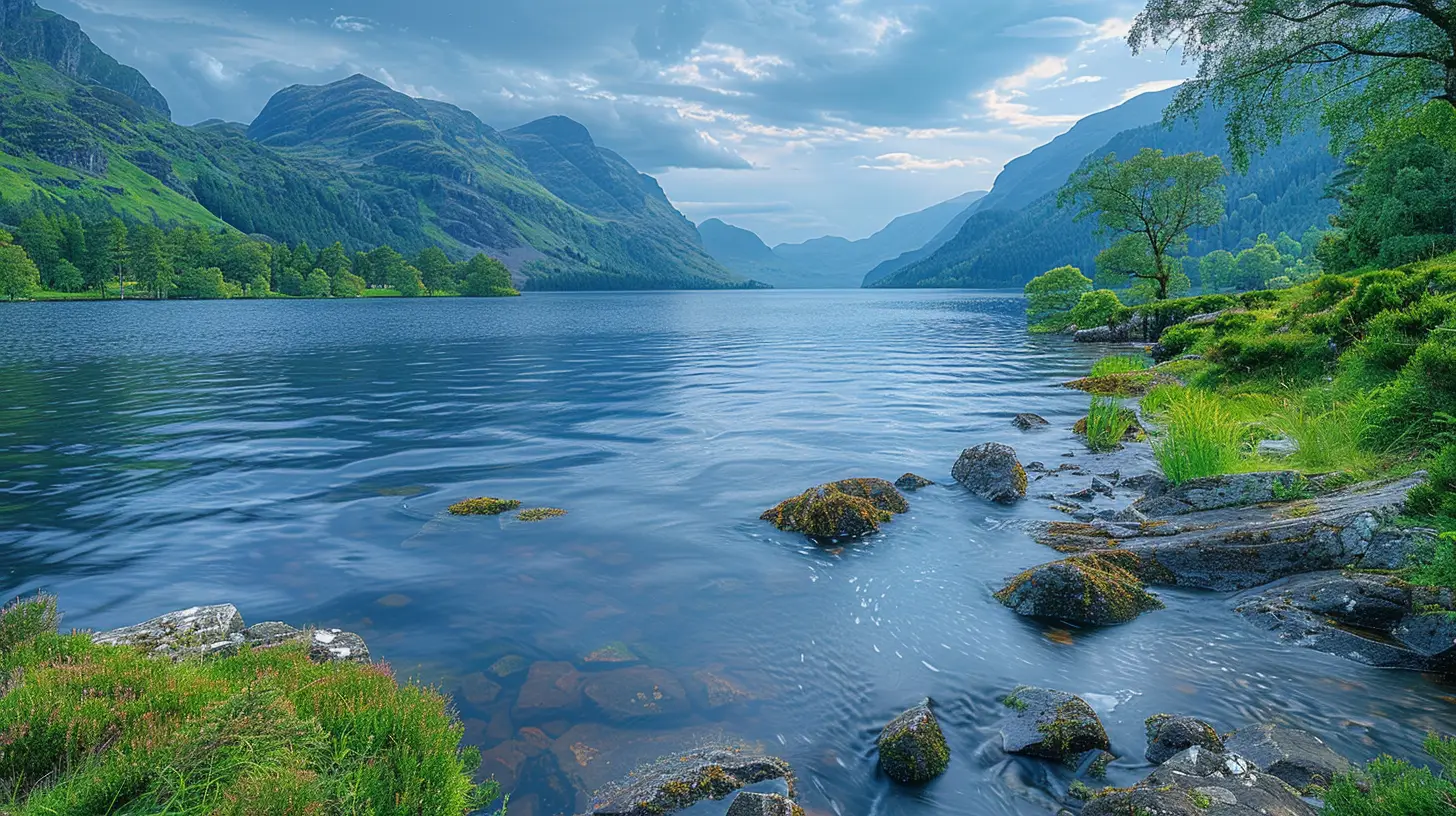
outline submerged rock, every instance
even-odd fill
[[[657,816],[686,808],[705,799],[721,799],[746,786],[774,779],[785,780],[791,796],[795,793],[795,779],[789,764],[782,759],[725,748],[705,748],[669,757],[638,769],[625,779],[598,792],[589,811],[596,816]]]
[[[901,490],[914,491],[928,486],[932,486],[936,483],[913,473],[907,473],[902,476],[894,483],[895,487]]]
[[[750,792],[740,792],[734,799],[725,816],[805,816],[805,811],[790,799],[778,794]]]
[[[1008,752],[1068,763],[1076,763],[1090,750],[1110,751],[1110,744],[1104,728],[1094,710],[1081,698],[1065,692],[1021,685],[1002,701],[1009,714],[999,725],[1004,749]]]
[[[664,670],[638,666],[589,675],[583,686],[584,694],[613,722],[631,722],[686,714],[690,709],[686,691],[674,675]]]
[[[515,715],[522,718],[536,717],[546,719],[553,715],[575,710],[581,705],[582,676],[570,662],[543,662],[532,663],[525,681],[518,695],[514,710]]]
[[[888,521],[896,514],[908,512],[908,502],[892,483],[880,479],[848,479],[819,486],[783,502],[762,514],[761,519],[772,523],[781,530],[802,533],[812,538],[827,540],[857,538],[876,532],[881,524]]]
[[[1050,424],[1048,420],[1036,414],[1028,413],[1017,414],[1013,419],[1012,422],[1017,428],[1023,431],[1030,431],[1039,428],[1048,427]]]
[[[1194,746],[1217,753],[1224,752],[1224,743],[1217,731],[1206,722],[1192,717],[1164,714],[1159,714],[1148,718],[1145,722],[1148,746],[1145,756],[1148,761],[1156,765],[1161,764],[1187,749]]]
[[[1277,777],[1301,792],[1317,788],[1328,788],[1336,775],[1353,772],[1354,767],[1349,761],[1335,752],[1319,738],[1304,730],[1276,724],[1265,724],[1237,730],[1225,740],[1226,750],[1243,758],[1262,771]]]
[[[893,780],[907,784],[920,784],[935,778],[945,771],[949,760],[949,748],[928,700],[902,713],[884,728],[877,741],[880,768]]]
[[[1235,756],[1216,753],[1192,747],[1167,761],[1145,779],[1132,788],[1106,790],[1095,795],[1082,810],[1082,816],[1119,816],[1153,814],[1160,816],[1316,816],[1318,811],[1276,776],[1259,772],[1252,764]]]
[[[1130,622],[1146,611],[1163,608],[1162,602],[1147,592],[1136,574],[1139,559],[1131,553],[1108,551],[1078,556],[1033,568],[1017,576],[995,596],[1001,603],[1024,616],[1054,619],[1081,625],[1104,626]]]
[[[1012,504],[1024,498],[1027,490],[1028,479],[1026,471],[1021,465],[1013,448],[999,443],[987,443],[964,451],[953,467],[952,477],[974,494],[986,500],[1004,504]]]

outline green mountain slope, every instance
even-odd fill
[[[408,255],[433,245],[460,259],[482,251],[498,256],[528,288],[723,288],[746,284],[707,256],[692,225],[674,209],[655,182],[617,155],[595,146],[579,125],[573,143],[554,146],[572,160],[556,165],[534,144],[531,126],[503,135],[460,108],[405,96],[359,75],[321,88],[297,86],[280,91],[250,127],[215,121],[185,128],[170,122],[166,101],[137,71],[118,64],[95,47],[75,23],[24,0],[0,0],[0,196],[10,200],[35,198],[94,218],[115,214],[145,222],[230,227],[280,241],[325,246],[339,240],[352,251],[388,245]]]
[[[1018,287],[1046,270],[1069,263],[1091,272],[1097,253],[1107,245],[1107,239],[1095,235],[1093,222],[1074,223],[1072,211],[1057,208],[1056,191],[1066,180],[1066,154],[1051,162],[1041,162],[1042,172],[1021,174],[1014,179],[1015,194],[989,196],[952,239],[929,254],[876,280],[873,272],[865,285],[888,288],[991,288]],[[1311,227],[1325,228],[1337,205],[1324,194],[1339,166],[1322,132],[1299,134],[1254,159],[1248,172],[1226,178],[1228,218],[1217,227],[1193,232],[1190,254],[1199,256],[1218,249],[1237,250],[1263,233],[1300,235]],[[1199,152],[1222,155],[1229,166],[1222,116],[1211,112],[1194,122],[1180,121],[1171,130],[1154,123],[1125,130],[1081,157],[1115,154],[1125,159],[1146,146],[1170,153]],[[1023,206],[996,206],[997,201],[1013,204],[1027,199],[1026,185],[1038,195]]]

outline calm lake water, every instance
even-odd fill
[[[1371,669],[1322,654],[1275,645],[1231,614],[1226,595],[1162,591],[1169,608],[1110,631],[1070,632],[1018,618],[990,597],[1010,574],[1057,557],[1021,532],[1021,521],[1058,517],[1043,500],[996,508],[953,486],[927,488],[876,538],[839,550],[817,549],[758,520],[763,509],[820,481],[915,472],[945,482],[960,449],[991,440],[1015,444],[1023,459],[1098,465],[1066,429],[1085,411],[1086,397],[1055,386],[1084,372],[1097,350],[1026,335],[1021,300],[1008,294],[857,292],[542,294],[516,300],[37,304],[0,307],[0,532],[6,596],[43,589],[59,593],[68,625],[104,629],[195,604],[234,602],[250,622],[277,619],[357,630],[396,671],[454,693],[470,739],[488,751],[486,767],[513,789],[512,816],[576,813],[589,790],[645,760],[712,737],[761,744],[797,767],[804,805],[817,814],[1049,814],[1071,780],[1068,770],[1002,756],[994,738],[1000,696],[1022,682],[1082,693],[1101,712],[1121,759],[1109,776],[1124,785],[1143,775],[1143,718],[1164,711],[1202,715],[1223,730],[1270,719],[1302,724],[1359,761],[1385,751],[1416,757],[1423,732],[1456,718],[1456,690],[1429,677]],[[646,721],[615,722],[590,699],[535,713],[517,707],[524,671],[501,679],[489,669],[505,656],[572,664],[600,689],[648,685],[668,698]],[[884,722],[928,694],[936,700],[954,752],[949,773],[924,789],[898,788],[877,775],[872,742]],[[538,524],[442,516],[449,503],[484,494],[570,510],[570,515]],[[584,659],[607,644],[623,644],[656,671],[606,675],[619,667]],[[1008,423],[1021,410],[1046,415],[1054,429],[1023,435]]]

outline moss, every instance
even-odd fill
[[[636,662],[640,659],[627,644],[620,642],[611,642],[583,656],[583,663],[629,663]]]
[[[1023,700],[1014,692],[1005,697],[1002,701],[1003,706],[1019,712],[1023,712],[1027,710],[1028,704]]]
[[[1080,579],[1082,594],[1075,597],[1062,596],[1056,599],[1061,605],[1055,617],[1098,625],[1127,623],[1145,612],[1165,607],[1161,601],[1146,592],[1138,573],[1141,567],[1141,559],[1137,554],[1118,550],[1110,550],[1071,557],[1056,564],[1037,567],[1020,574],[994,596],[1003,604],[1012,605],[1025,585],[1036,581],[1043,571],[1050,567],[1061,566],[1075,571]]]
[[[1211,808],[1213,804],[1213,800],[1209,795],[1197,790],[1188,791],[1188,796],[1193,805],[1198,808],[1205,810]]]
[[[519,655],[507,655],[498,659],[489,667],[489,671],[498,677],[505,678],[526,670],[529,666],[527,659]]]
[[[888,726],[878,739],[879,764],[891,779],[906,784],[919,784],[929,781],[945,771],[950,757],[949,747],[936,719],[925,705],[904,713]]]
[[[554,508],[531,508],[520,511],[515,518],[520,521],[530,523],[538,522],[567,515],[567,511],[562,509]]]
[[[783,502],[762,514],[761,519],[772,523],[781,530],[802,533],[812,538],[825,539],[857,537],[876,531],[882,523],[888,522],[894,514],[907,512],[910,504],[890,482],[876,479],[849,479],[816,487]]]
[[[1145,371],[1111,374],[1085,378],[1066,383],[1064,387],[1089,393],[1098,396],[1131,398],[1144,396],[1151,390],[1159,386],[1182,384],[1177,378],[1164,371],[1150,370]]]
[[[449,511],[452,515],[470,516],[474,515],[483,516],[493,516],[521,508],[521,503],[516,500],[510,500],[487,497],[482,497],[462,501],[450,506]]]

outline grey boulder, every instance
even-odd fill
[[[1316,788],[1328,788],[1335,776],[1353,771],[1353,765],[1313,734],[1300,729],[1276,724],[1265,724],[1237,730],[1224,742],[1227,752],[1241,756],[1259,770],[1277,777],[1297,790],[1306,791]]]
[[[1163,714],[1148,717],[1145,723],[1148,746],[1145,759],[1154,764],[1162,764],[1190,747],[1196,746],[1209,751],[1220,753],[1224,751],[1223,741],[1215,729],[1206,722],[1192,717]]]
[[[1105,729],[1093,709],[1080,697],[1061,691],[1021,685],[1003,700],[1007,715],[1000,724],[999,729],[1004,749],[1011,753],[1076,764],[1090,751],[1110,751],[1110,745]]]
[[[740,792],[734,799],[725,816],[804,816],[804,810],[790,799],[779,794],[750,792]]]
[[[999,443],[989,443],[964,450],[953,468],[952,475],[955,480],[974,494],[986,500],[1004,504],[1014,504],[1026,496],[1028,477],[1013,448]]]
[[[1082,811],[1082,816],[1125,816],[1129,814],[1165,816],[1316,816],[1317,810],[1277,777],[1257,770],[1251,763],[1237,756],[1216,753],[1193,746],[1167,761],[1133,788],[1108,790],[1092,799]]]
[[[100,645],[135,646],[156,654],[177,658],[234,652],[243,639],[241,634],[245,627],[242,616],[233,604],[210,606],[194,607],[169,613],[138,624],[92,635],[93,642]]]
[[[795,792],[796,782],[791,768],[785,760],[725,747],[709,747],[670,756],[640,768],[623,780],[600,791],[594,796],[590,811],[595,816],[657,816],[686,808],[706,799],[723,799],[743,787],[774,779],[784,780],[792,797]]]

